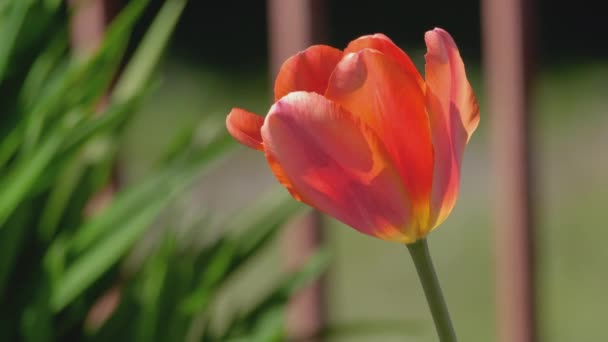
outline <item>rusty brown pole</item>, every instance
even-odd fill
[[[70,20],[70,40],[72,51],[77,55],[85,57],[94,53],[100,46],[104,38],[106,28],[116,11],[119,0],[68,0],[72,13]],[[86,323],[87,327],[94,329],[102,325],[111,315],[119,304],[120,296],[120,291],[119,287],[114,287],[100,298],[87,314]],[[90,199],[85,208],[85,215],[92,216],[100,212],[110,203],[118,186],[117,168],[115,166],[113,179]],[[101,98],[97,108],[101,110],[106,104],[106,98]]]
[[[532,342],[537,340],[535,309],[535,295],[532,208],[532,183],[530,174],[529,124],[530,120],[529,101],[531,73],[531,60],[534,34],[531,23],[531,0],[482,0],[482,25],[485,71],[488,99],[487,113],[490,118],[491,154],[493,159],[492,196],[494,202],[497,314],[498,342]]]
[[[273,81],[281,65],[290,56],[322,40],[323,23],[321,19],[323,1],[317,0],[267,0],[270,59]],[[306,338],[306,341],[315,341],[312,337],[319,333],[324,326],[325,318],[325,293],[323,280],[319,280],[296,295],[289,304],[287,312],[287,332],[289,337],[295,339]],[[286,229],[283,242],[283,252],[285,256],[285,262],[287,270],[293,270],[303,266],[322,242],[321,217],[319,213],[313,212],[291,223]]]
[[[116,14],[120,0],[69,0],[68,2],[72,12],[70,19],[70,41],[72,50],[76,55],[83,56],[87,56],[95,52],[100,46],[104,38],[106,28],[113,16]],[[99,212],[108,205],[114,194],[118,185],[118,175],[116,167],[113,178],[109,184],[103,188],[89,200],[85,209],[85,213],[88,217]],[[98,104],[98,109],[101,110],[106,104],[106,99],[102,98]]]
[[[73,51],[79,55],[86,56],[95,52],[103,40],[106,28],[116,13],[120,4],[120,0],[68,0],[72,13],[70,20],[70,43]],[[109,204],[117,189],[118,185],[118,167],[114,167],[112,181],[89,200],[85,209],[85,214],[88,216],[98,213]],[[100,112],[107,104],[107,98],[104,96],[99,102],[97,107]]]
[[[115,1],[109,0],[68,0],[69,4],[73,11],[71,18],[70,37],[72,49],[79,54],[89,54],[95,51],[100,45],[103,39],[105,30],[108,23],[115,8]]]

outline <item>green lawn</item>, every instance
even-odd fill
[[[555,342],[598,341],[605,337],[605,319],[608,249],[604,245],[608,238],[606,200],[608,196],[608,156],[605,149],[608,144],[608,99],[605,94],[608,84],[608,64],[586,63],[551,67],[542,71],[535,90],[534,111],[534,156],[539,224],[537,228],[541,340]],[[368,336],[335,338],[331,341],[404,341],[403,336],[411,336],[411,341],[435,341],[431,319],[411,261],[404,246],[366,237],[328,218],[327,234],[335,257],[330,274],[330,315],[332,323],[381,324],[401,327],[381,338]],[[492,113],[485,112],[481,90],[482,124],[472,140],[464,161],[461,194],[453,214],[430,238],[430,245],[460,340],[465,341],[493,341],[495,330],[491,210],[493,195],[490,190],[487,122]],[[163,81],[128,128],[122,157],[128,180],[136,179],[178,130],[203,118],[207,118],[201,129],[221,129],[225,115],[233,105],[264,113],[268,105],[269,94],[265,71],[251,74],[237,74],[219,70],[208,70],[167,62],[162,71]],[[277,187],[260,154],[240,148],[237,153],[200,184],[187,206],[194,217],[202,211],[213,213],[217,223],[257,197],[260,192]],[[279,247],[261,258],[227,290],[219,309],[220,315],[254,300],[256,295],[276,279],[280,271]],[[481,89],[478,73],[472,72],[474,89]]]

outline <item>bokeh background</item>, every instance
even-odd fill
[[[600,340],[604,337],[602,312],[608,301],[604,290],[608,281],[602,224],[608,195],[608,159],[605,150],[608,145],[608,61],[608,45],[600,43],[606,32],[598,2],[541,1],[532,7],[535,62],[530,114],[536,227],[539,322],[542,341]],[[401,1],[325,1],[326,43],[340,48],[359,35],[380,32],[387,34],[407,52],[422,70],[424,63],[424,32],[436,26],[447,29],[455,38],[465,61],[469,77],[481,103],[481,123],[467,150],[463,166],[461,194],[456,208],[443,226],[430,237],[430,244],[456,327],[463,341],[490,341],[495,339],[495,315],[492,225],[491,216],[493,197],[501,195],[491,192],[488,120],[493,116],[485,108],[480,17],[480,3],[476,1],[405,2]],[[128,148],[141,157],[153,150],[144,136],[150,132],[159,136],[179,117],[187,118],[210,114],[223,117],[234,105],[261,113],[267,111],[272,83],[269,76],[267,12],[263,1],[251,1],[238,5],[211,1],[190,5],[179,26],[169,58],[164,66],[163,96],[149,102],[139,116],[138,126],[156,130],[132,136]],[[421,289],[404,247],[368,238],[329,219],[326,231],[328,243],[336,255],[329,274],[329,310],[331,322],[368,321],[411,321],[413,341],[433,341],[435,337]],[[242,147],[226,164],[227,172],[212,201],[224,209],[260,190],[264,186],[273,187],[275,183],[260,155]],[[278,251],[259,263],[275,268],[280,259]],[[365,337],[346,341],[398,341],[404,338]],[[253,274],[246,283],[263,285],[267,277]],[[232,300],[241,300],[244,295],[237,290]],[[145,160],[132,163],[144,166]]]
[[[607,230],[608,170],[608,46],[605,38],[608,33],[600,1],[538,1],[531,5],[532,25],[527,32],[533,42],[531,97],[529,115],[536,268],[539,340],[556,342],[600,341],[605,338],[608,274]],[[326,0],[318,13],[318,41],[341,48],[362,34],[383,32],[402,47],[422,71],[424,66],[424,31],[440,26],[451,33],[459,47],[481,106],[481,123],[465,153],[459,201],[450,217],[428,240],[459,338],[463,341],[492,341],[496,339],[495,265],[492,212],[496,195],[492,178],[489,122],[494,114],[487,110],[479,0],[411,2],[386,0],[366,1]],[[271,102],[272,74],[270,63],[266,1],[189,1],[181,15],[164,56],[150,82],[152,86],[121,130],[113,160],[118,188],[140,183],[157,165],[162,153],[175,144],[175,136],[196,127],[197,136],[202,140],[223,130],[224,118],[233,106],[265,114]],[[435,332],[415,270],[404,246],[367,237],[329,218],[324,218],[325,245],[331,257],[326,275],[328,326],[340,327],[326,341],[436,341]],[[226,223],[255,204],[263,208],[265,202],[290,201],[270,172],[261,154],[233,144],[233,148],[180,193],[120,260],[118,269],[137,268],[167,236],[165,230],[177,230],[196,246],[207,246],[225,233],[247,229]],[[211,313],[213,326],[226,327],[235,311],[256,304],[282,277],[286,241],[280,234],[217,292]],[[151,0],[134,28],[128,51],[134,51],[165,1]],[[57,18],[57,22],[70,20],[67,8]],[[99,283],[116,284],[107,273]],[[177,267],[179,256],[165,267]],[[64,315],[54,319],[61,321],[70,319]]]

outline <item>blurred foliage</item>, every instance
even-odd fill
[[[300,208],[291,201],[279,201],[246,211],[227,225],[240,227],[239,233],[228,233],[202,247],[189,244],[170,230],[151,248],[141,264],[131,270],[123,267],[126,257],[177,196],[230,150],[232,143],[224,131],[200,143],[193,128],[177,138],[169,150],[158,156],[158,163],[134,184],[121,187],[108,204],[103,201],[109,186],[115,185],[115,159],[127,121],[149,90],[154,71],[187,0],[166,0],[138,44],[131,42],[131,33],[149,1],[131,0],[111,23],[99,50],[85,57],[71,52],[69,44],[69,8],[61,1],[13,0],[0,3],[0,164],[0,334],[3,340],[24,341],[82,340],[167,341],[191,340],[220,341],[243,339],[267,341],[282,339],[282,311],[289,296],[323,270],[327,259],[323,251],[298,273],[288,276],[255,305],[238,313],[219,327],[213,323],[212,304],[221,288],[254,256],[267,247],[280,225]],[[131,45],[136,45],[133,54],[126,54]]]

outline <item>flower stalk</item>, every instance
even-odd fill
[[[437,333],[441,342],[457,342],[456,337],[449,314],[431,258],[426,239],[422,239],[411,244],[407,244],[408,249],[412,257],[430,309],[433,318]]]

